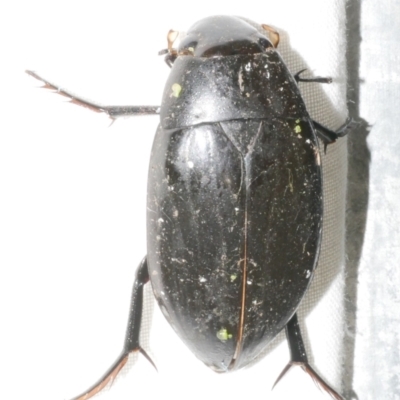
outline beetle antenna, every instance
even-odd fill
[[[261,26],[264,30],[268,32],[269,36],[270,39],[275,49],[278,45],[280,40],[280,34],[275,29],[270,26],[265,24],[261,24]]]

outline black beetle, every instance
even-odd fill
[[[163,313],[180,337],[198,358],[215,371],[225,372],[243,367],[253,360],[280,331],[285,327],[292,359],[278,379],[293,365],[301,365],[333,398],[341,399],[340,395],[325,383],[308,364],[297,318],[295,313],[312,279],[320,249],[323,211],[320,154],[316,133],[326,146],[345,134],[345,129],[333,132],[310,119],[296,82],[330,82],[329,78],[301,79],[300,72],[292,77],[276,49],[280,36],[266,24],[258,29],[250,23],[237,17],[215,16],[200,21],[190,29],[177,48],[172,47],[178,33],[171,31],[168,35],[168,49],[161,52],[172,69],[166,84],[161,106],[104,107],[75,98],[69,93],[56,87],[32,72],[27,72],[73,99],[76,103],[108,113],[113,118],[123,115],[160,114],[160,123],[154,141],[149,169],[147,229],[148,253],[138,268],[133,290],[127,333],[123,352],[106,374],[93,386],[75,399],[86,399],[97,393],[119,373],[132,351],[139,351],[151,361],[139,343],[144,284],[151,280],[154,293]]]

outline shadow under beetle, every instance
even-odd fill
[[[281,330],[285,328],[292,358],[277,381],[294,365],[300,365],[332,398],[343,399],[309,365],[295,313],[312,279],[320,251],[323,210],[320,154],[316,134],[326,146],[345,134],[345,129],[334,132],[311,120],[297,85],[298,81],[329,83],[329,78],[302,79],[299,74],[292,76],[276,50],[280,36],[266,24],[258,28],[237,17],[215,16],[201,20],[192,27],[176,48],[172,47],[179,33],[171,30],[168,35],[168,48],[160,52],[171,69],[165,88],[161,106],[101,106],[75,97],[32,72],[27,72],[80,105],[107,113],[112,118],[129,115],[160,114],[160,120],[153,146],[148,176],[147,255],[138,267],[133,289],[127,333],[122,353],[104,376],[75,400],[88,399],[113,380],[125,364],[131,352],[139,351],[152,362],[139,343],[144,284],[151,281],[155,297],[164,315],[184,342],[201,361],[217,372],[225,372],[241,368],[253,360]]]

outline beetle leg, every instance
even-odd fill
[[[323,141],[324,145],[324,151],[326,154],[326,149],[328,145],[333,143],[340,137],[347,135],[349,131],[353,126],[357,124],[352,118],[348,118],[344,125],[336,131],[331,130],[328,128],[313,120],[313,124],[317,132],[318,137]]]
[[[33,71],[26,70],[26,73],[39,80],[45,84],[41,87],[56,91],[57,93],[66,97],[73,103],[99,113],[102,112],[107,114],[113,120],[119,117],[127,116],[146,115],[152,115],[159,114],[160,106],[104,106],[94,102],[89,101],[77,96],[66,90],[48,81]]]
[[[286,336],[288,341],[291,359],[279,376],[274,384],[273,388],[291,368],[295,366],[300,366],[306,373],[310,375],[314,382],[320,389],[326,391],[334,400],[344,400],[344,398],[340,395],[321,378],[313,368],[309,365],[304,343],[302,337],[300,328],[297,317],[297,314],[294,315],[285,327]]]
[[[121,354],[114,363],[102,377],[92,386],[83,393],[72,399],[73,400],[86,400],[97,394],[106,386],[110,383],[111,384],[127,362],[130,353],[137,351],[144,355],[156,369],[155,365],[149,356],[140,345],[139,340],[142,315],[143,301],[143,293],[144,285],[149,281],[149,277],[147,265],[147,257],[145,257],[140,264],[137,270],[132,292],[131,300],[131,304],[128,323],[124,346]]]
[[[332,83],[332,78],[330,77],[323,77],[305,78],[301,78],[300,75],[307,69],[302,69],[304,70],[301,70],[294,75],[294,77],[297,83],[300,82],[306,82],[325,83]]]

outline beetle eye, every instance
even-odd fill
[[[181,52],[186,54],[187,55],[194,55],[195,50],[197,45],[197,42],[195,41],[193,41],[189,43],[184,45]]]
[[[260,38],[258,42],[261,48],[266,49],[274,46],[265,38]]]

